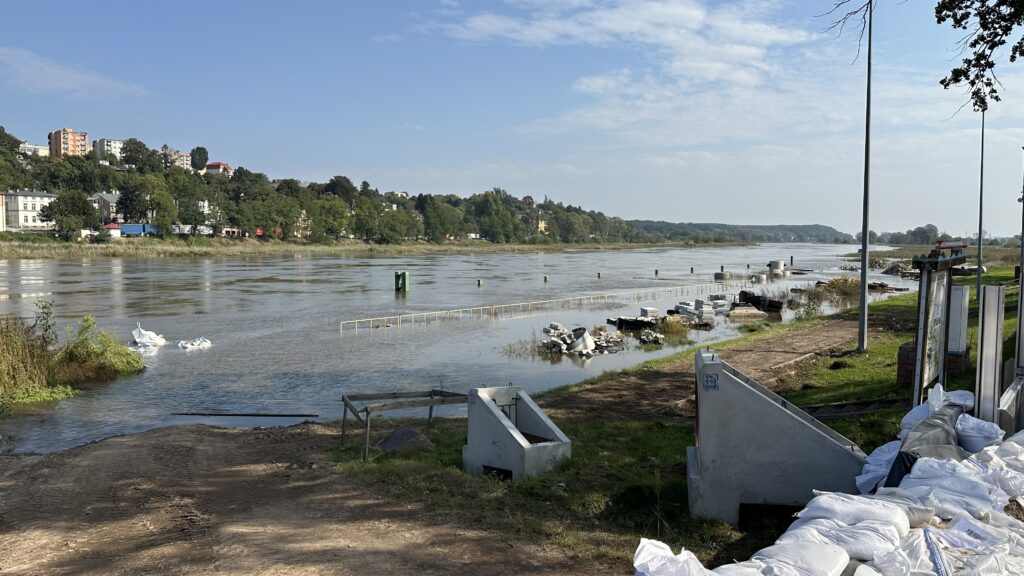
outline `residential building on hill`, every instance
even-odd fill
[[[26,155],[33,155],[41,157],[48,157],[50,154],[49,146],[35,145],[24,142],[19,147],[19,153]]]
[[[30,189],[9,190],[5,197],[7,227],[12,229],[31,230],[52,230],[54,227],[52,222],[42,222],[39,218],[40,210],[54,200],[58,196],[40,190]]]
[[[108,154],[113,154],[120,162],[122,155],[122,148],[125,141],[121,140],[103,138],[93,141],[93,150],[102,157]]]
[[[117,202],[120,196],[119,192],[115,191],[93,194],[89,199],[90,204],[97,210],[103,223],[115,223],[124,221],[123,216],[117,210]]]
[[[190,171],[192,170],[191,163],[191,156],[189,153],[185,153],[175,150],[174,150],[169,153],[169,159],[172,165]]]
[[[229,164],[222,162],[212,162],[207,164],[206,169],[204,173],[220,174],[224,174],[228,176],[232,176],[234,171]]]
[[[52,157],[59,158],[67,156],[86,156],[90,150],[87,132],[77,132],[70,128],[64,128],[60,130],[48,133],[49,152]]]

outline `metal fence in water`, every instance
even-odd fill
[[[438,311],[388,315],[369,318],[340,321],[339,331],[357,333],[361,329],[395,328],[463,320],[496,319],[515,319],[553,310],[587,306],[600,303],[625,301],[638,303],[672,297],[695,296],[719,291],[750,287],[752,283],[746,279],[662,288],[650,288],[611,293],[596,294],[527,302],[479,306]]]

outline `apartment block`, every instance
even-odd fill
[[[90,150],[87,132],[77,132],[69,128],[64,128],[48,134],[49,151],[51,156],[58,158],[69,156],[86,156]]]
[[[19,147],[19,153],[26,155],[33,155],[41,157],[47,157],[51,154],[48,146],[36,145],[30,144],[24,141]]]
[[[93,142],[93,150],[102,157],[108,154],[112,154],[119,160],[121,160],[124,141],[120,140],[101,138]]]
[[[7,227],[12,229],[33,230],[52,230],[54,227],[52,222],[42,222],[39,218],[40,210],[54,200],[58,196],[40,190],[30,189],[9,190],[5,198]]]

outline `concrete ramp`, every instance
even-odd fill
[[[689,502],[691,515],[734,523],[738,521],[740,504],[765,504],[803,506],[812,498],[812,489],[856,493],[855,477],[861,473],[867,457],[856,445],[765,387],[743,375],[724,362],[712,351],[703,351],[696,356],[697,430],[697,445],[687,449]]]
[[[475,475],[494,473],[503,478],[514,479],[541,474],[554,467],[557,463],[571,455],[571,442],[521,387],[472,388],[468,397],[468,434],[467,443],[463,448],[463,463],[465,471]]]

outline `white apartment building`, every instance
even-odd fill
[[[48,157],[50,154],[49,146],[35,145],[24,142],[19,147],[19,153],[26,155],[33,155],[41,157]]]
[[[108,154],[112,154],[119,160],[121,160],[122,152],[123,140],[118,140],[103,138],[93,141],[93,150],[102,157]]]
[[[29,189],[9,190],[5,199],[7,228],[31,231],[53,230],[53,222],[42,222],[39,218],[40,210],[54,200],[57,196],[40,190]]]
[[[169,158],[172,165],[190,171],[192,170],[191,163],[191,155],[188,153],[184,153],[176,150],[169,153]]]

